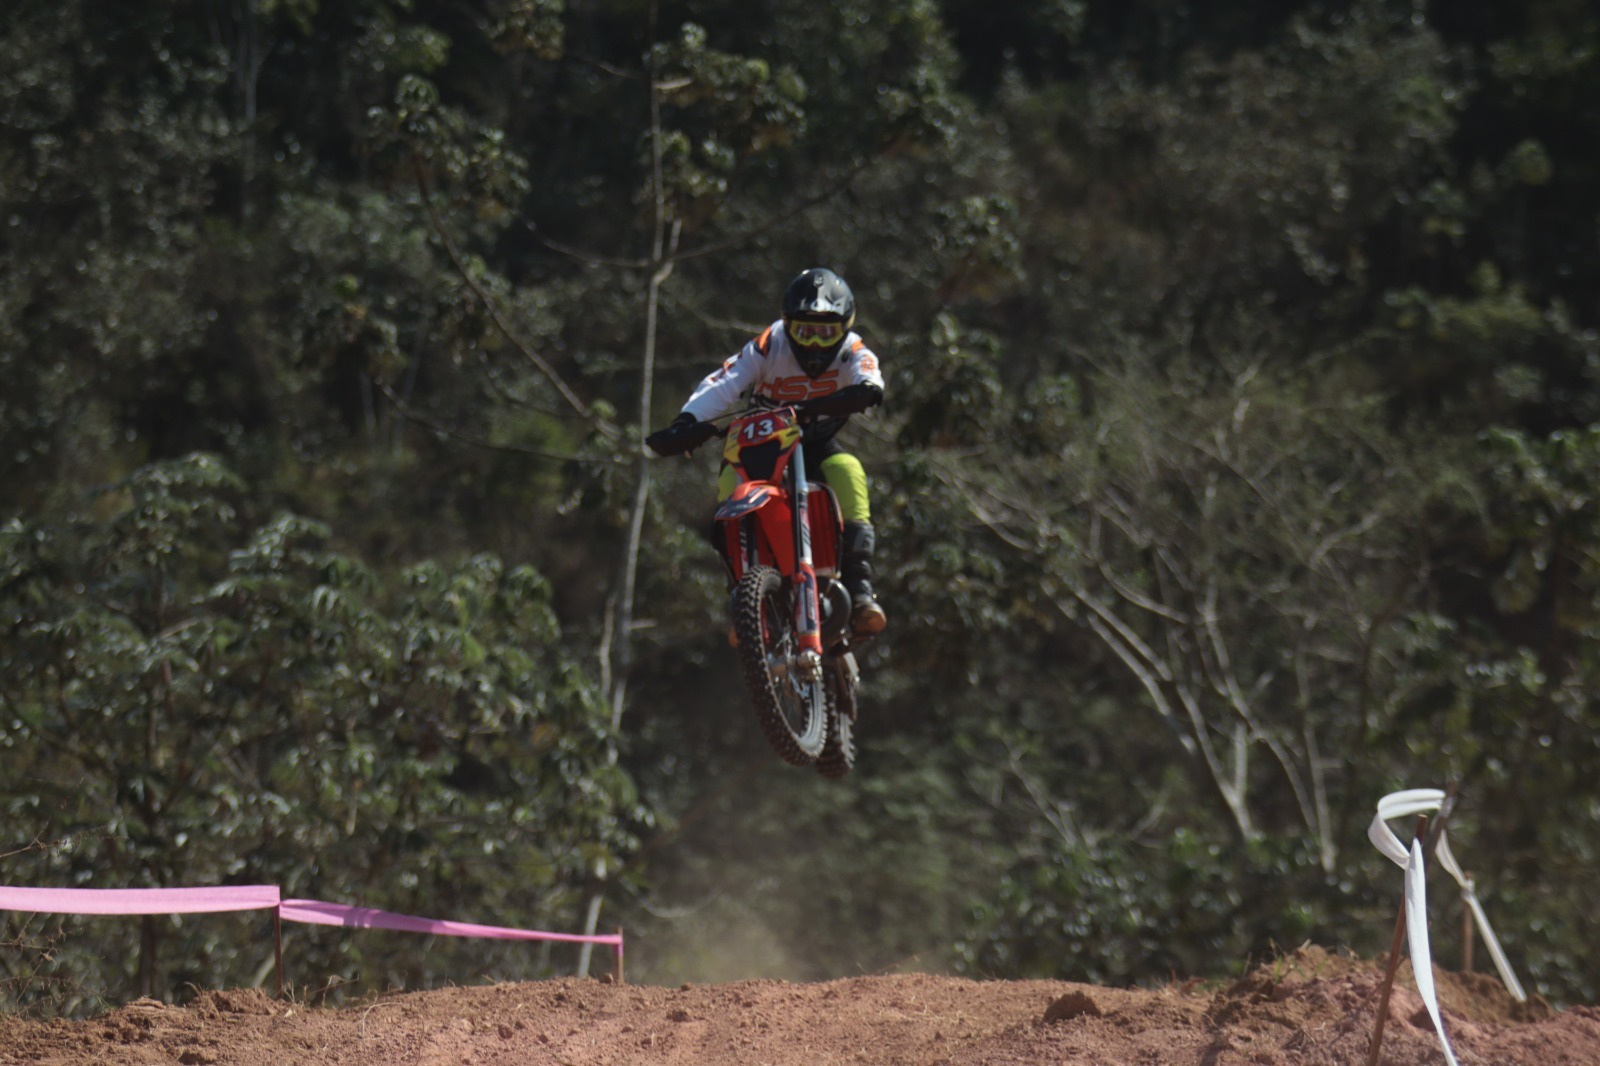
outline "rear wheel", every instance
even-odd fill
[[[732,621],[745,681],[758,719],[769,742],[782,760],[797,766],[812,765],[822,749],[827,732],[826,691],[822,673],[806,664],[795,631],[791,589],[775,569],[761,566],[750,568],[735,586],[732,602]]]

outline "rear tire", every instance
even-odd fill
[[[746,685],[764,734],[778,756],[793,766],[813,766],[827,736],[826,679],[805,679],[794,667],[800,649],[793,622],[792,592],[779,573],[768,566],[751,567],[735,586],[732,601],[732,624],[738,639],[738,652]]]

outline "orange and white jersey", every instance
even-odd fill
[[[883,390],[884,381],[877,357],[856,332],[849,332],[829,368],[814,378],[807,375],[795,357],[781,319],[749,342],[735,355],[701,381],[681,409],[702,421],[710,421],[740,406],[747,396],[755,396],[774,403],[792,403],[825,396],[851,385],[866,383]]]

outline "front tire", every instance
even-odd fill
[[[800,662],[800,648],[794,628],[793,592],[776,569],[764,566],[751,567],[735,586],[732,602],[732,621],[745,681],[764,735],[780,758],[794,766],[813,766],[826,738],[827,724],[825,679],[806,676]]]
[[[817,771],[825,778],[836,780],[845,777],[853,767],[856,757],[854,731],[859,683],[853,656],[847,652],[842,656],[831,658],[826,669],[827,705],[827,734],[816,764]]]

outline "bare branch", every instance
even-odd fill
[[[537,456],[555,461],[619,465],[625,461],[618,456],[587,456],[555,452],[523,445],[495,443],[443,424],[420,413],[410,406],[385,381],[374,379],[376,385],[385,396],[406,419],[417,423],[433,431],[481,449]]]
[[[1019,782],[1026,793],[1035,811],[1054,832],[1064,845],[1071,848],[1087,845],[1092,846],[1095,842],[1082,830],[1073,817],[1071,805],[1056,802],[1047,795],[1044,788],[1026,771],[1021,754],[1016,749],[1015,745],[1009,741],[1004,741],[1007,758],[1007,770]]]
[[[482,287],[467,268],[446,229],[433,202],[420,154],[413,152],[412,159],[414,173],[422,200],[442,245],[460,277],[472,290],[508,342],[546,377],[575,412],[588,421],[603,435],[613,440],[620,439],[620,430],[595,416],[589,406],[583,402],[546,360],[525,343],[506,321],[497,302]]]

